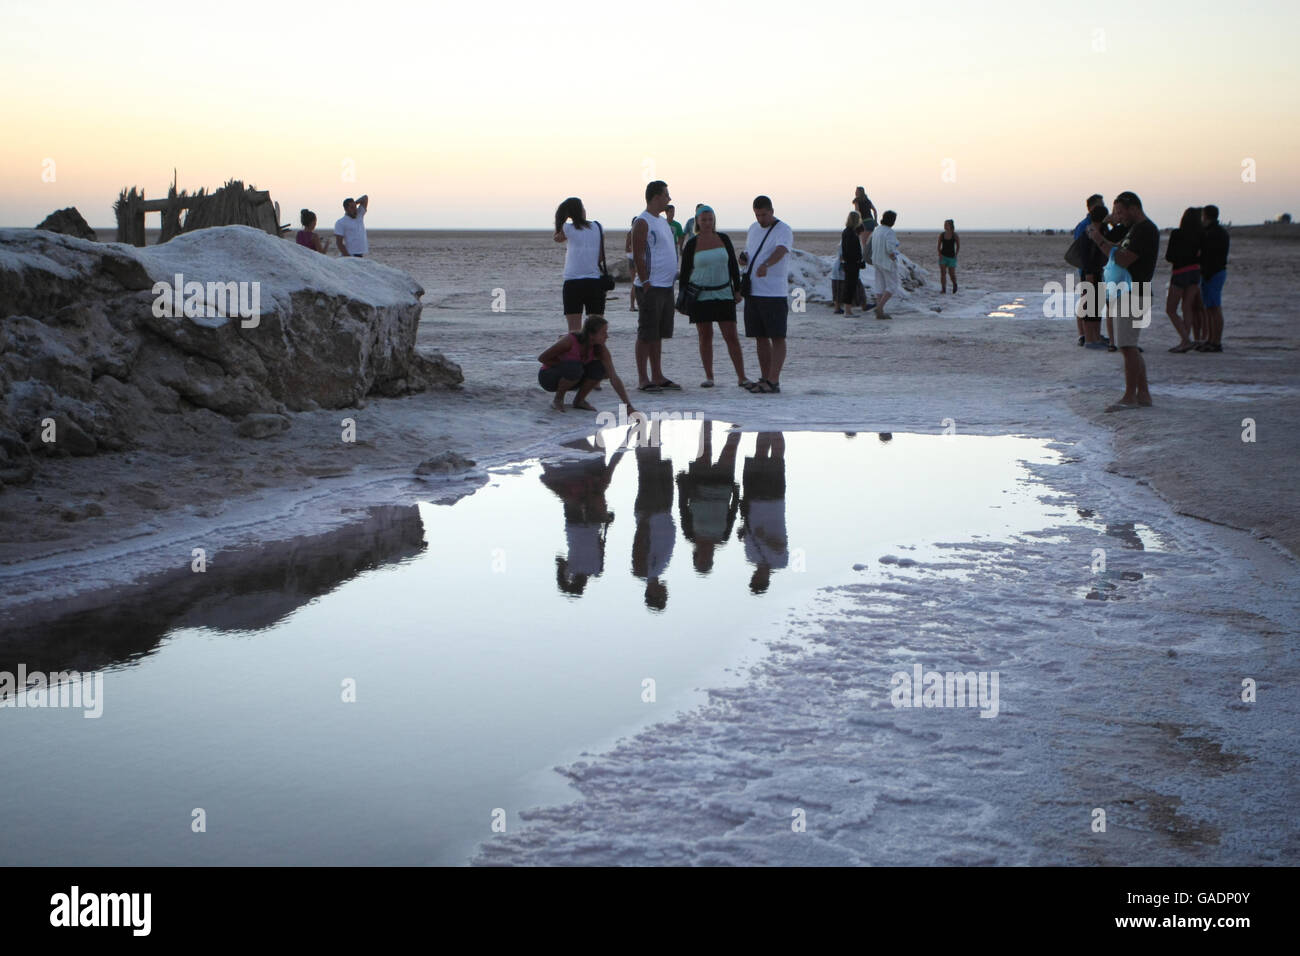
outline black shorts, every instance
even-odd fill
[[[601,361],[596,358],[584,364],[575,360],[565,361],[549,368],[540,369],[538,375],[539,384],[546,392],[555,392],[561,379],[577,383],[587,380],[600,380],[606,377],[606,371]]]
[[[672,337],[675,311],[673,287],[637,286],[638,316],[638,339],[643,342],[653,342]]]
[[[744,301],[744,326],[746,338],[786,338],[788,309],[788,299],[784,296],[763,297],[755,296],[747,296]]]
[[[736,322],[736,304],[733,297],[726,299],[713,299],[694,302],[689,315],[689,322],[693,324],[719,322]]]
[[[600,278],[564,280],[562,294],[564,315],[580,315],[585,311],[587,315],[605,315],[606,294]]]

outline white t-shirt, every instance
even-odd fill
[[[563,234],[567,237],[565,262],[563,280],[580,279],[596,279],[600,277],[599,261],[601,232],[596,222],[592,221],[588,228],[578,228],[571,222],[565,222],[562,228]]]
[[[364,255],[368,253],[368,244],[364,222],[366,208],[358,205],[356,218],[349,216],[345,213],[334,225],[334,235],[343,237],[349,255]]]
[[[649,283],[650,287],[672,288],[677,277],[678,265],[675,237],[669,223],[665,218],[652,215],[646,210],[637,217],[648,223],[646,254],[649,273]]]
[[[885,272],[897,272],[899,268],[898,260],[890,258],[890,253],[897,253],[900,247],[900,243],[893,229],[889,226],[879,225],[873,231],[871,235],[871,249],[873,265],[878,269]]]
[[[746,267],[751,277],[751,295],[763,297],[787,297],[790,253],[794,246],[793,231],[784,221],[777,220],[771,228],[771,232],[764,243],[763,238],[768,230],[755,221],[748,229],[746,245],[749,263]],[[784,247],[788,252],[781,260],[769,268],[765,276],[758,276],[758,266],[764,263],[780,247]]]

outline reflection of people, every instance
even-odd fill
[[[568,557],[556,556],[557,585],[562,592],[574,595],[583,594],[589,577],[598,576],[603,572],[606,533],[615,516],[607,506],[605,496],[614,472],[626,449],[626,442],[605,462],[603,454],[591,459],[553,464],[543,463],[542,483],[563,501]]]
[[[712,421],[702,421],[700,454],[689,465],[687,470],[677,475],[679,513],[684,537],[694,545],[693,562],[695,570],[701,574],[708,574],[713,569],[715,548],[729,539],[739,507],[739,487],[734,480],[736,459],[741,433],[733,431],[728,436],[715,465],[712,460]]]
[[[740,506],[743,523],[739,533],[745,544],[747,560],[755,566],[749,589],[756,594],[765,592],[768,588],[772,571],[788,567],[788,544],[786,531],[784,437],[782,432],[762,432],[758,434],[754,456],[745,460],[743,471],[743,495]]]
[[[636,450],[638,477],[638,490],[634,506],[636,526],[632,551],[632,569],[634,576],[646,580],[645,604],[652,609],[662,610],[666,607],[668,595],[666,584],[660,580],[671,559],[676,532],[671,513],[673,497],[673,474],[671,461],[662,458],[657,433],[660,423],[655,421],[647,448],[641,444]]]

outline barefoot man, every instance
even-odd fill
[[[1117,244],[1105,239],[1098,224],[1090,224],[1088,231],[1104,256],[1108,257],[1113,249],[1115,264],[1129,271],[1133,284],[1127,295],[1121,294],[1118,313],[1115,317],[1115,343],[1122,353],[1125,373],[1125,391],[1119,401],[1107,407],[1105,411],[1118,411],[1152,406],[1144,360],[1138,347],[1139,330],[1150,324],[1151,282],[1157,262],[1160,240],[1158,227],[1144,214],[1139,197],[1131,191],[1125,191],[1114,199],[1112,215],[1118,222],[1128,226],[1127,235]]]

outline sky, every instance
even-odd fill
[[[945,217],[968,229],[1069,227],[1081,218],[1086,195],[1134,189],[1159,225],[1174,225],[1184,206],[1216,202],[1225,221],[1260,222],[1300,208],[1300,72],[1294,57],[1300,6],[1291,2],[1023,2],[892,4],[811,0],[803,3],[617,2],[341,3],[228,0],[217,7],[156,1],[0,0],[0,121],[0,226],[32,226],[54,209],[75,204],[93,227],[113,224],[112,202],[126,185],[163,197],[176,169],[181,188],[216,187],[232,177],[271,191],[288,223],[309,206],[326,226],[339,216],[344,196],[370,195],[370,228],[546,228],[564,197],[580,196],[591,216],[620,229],[643,207],[646,181],[665,179],[684,220],[701,200],[716,207],[722,228],[747,225],[754,195],[771,195],[779,217],[802,229],[841,229],[855,185],[864,185],[878,209],[897,209],[900,229],[940,228]]]

